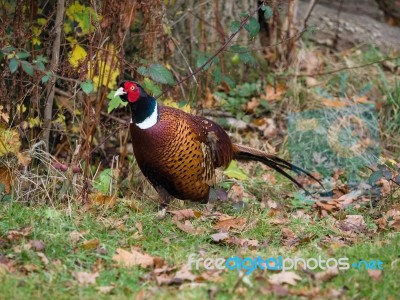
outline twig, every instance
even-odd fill
[[[60,49],[61,37],[63,21],[64,11],[64,0],[57,0],[57,10],[55,24],[55,38],[52,51],[51,66],[51,70],[55,71],[57,69],[59,61]],[[44,112],[44,120],[43,139],[46,145],[46,150],[49,151],[49,141],[51,125],[52,115],[52,110],[54,101],[55,89],[55,85],[56,79],[53,75],[48,84],[48,88],[47,101]]]
[[[345,70],[349,70],[361,68],[369,66],[376,64],[382,63],[386,61],[388,61],[400,59],[400,55],[395,57],[391,57],[377,61],[372,62],[360,65],[349,67],[344,67],[330,71],[318,73],[306,74],[293,74],[279,75],[275,77],[281,78],[296,77],[294,76],[303,77],[314,77],[327,75],[337,73]]]
[[[101,111],[100,114],[104,116],[114,120],[122,124],[126,124],[127,122],[126,120],[119,118],[115,116],[109,114],[105,112]]]
[[[308,9],[303,22],[303,30],[307,28],[307,23],[315,6],[317,1],[315,0],[311,0],[310,4],[309,5]]]
[[[262,4],[258,6],[256,10],[255,10],[245,18],[241,21],[240,25],[237,31],[231,34],[225,43],[204,63],[199,67],[195,70],[176,83],[175,85],[178,85],[184,82],[190,78],[190,77],[194,76],[203,70],[205,66],[206,66],[211,62],[222,52],[223,52],[233,39],[240,31],[255,13],[259,12],[258,11],[264,3],[262,3]],[[164,94],[172,88],[173,87],[169,87],[156,97],[157,98],[158,98]]]

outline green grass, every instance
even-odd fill
[[[309,274],[297,271],[302,279],[296,286],[288,288],[293,294],[302,289],[312,291],[317,285],[324,292],[320,295],[328,297],[329,291],[343,289],[346,298],[382,299],[399,294],[398,279],[400,264],[398,251],[400,244],[400,235],[391,232],[376,233],[376,226],[369,218],[367,213],[363,214],[369,229],[368,233],[360,233],[350,237],[335,227],[335,219],[331,217],[320,218],[315,210],[309,209],[310,220],[291,218],[292,207],[283,207],[283,214],[291,220],[288,225],[273,225],[269,223],[271,219],[269,210],[260,208],[259,204],[251,203],[241,211],[237,211],[228,203],[221,207],[220,211],[241,217],[257,221],[256,225],[242,231],[231,232],[232,236],[257,240],[264,246],[257,249],[242,248],[233,245],[213,242],[210,235],[216,232],[211,218],[200,218],[192,221],[194,226],[203,230],[202,234],[194,235],[180,231],[169,216],[162,220],[156,220],[156,208],[152,205],[143,205],[141,212],[131,211],[127,202],[119,201],[115,207],[105,210],[96,208],[86,209],[75,207],[71,209],[61,206],[55,209],[44,206],[32,207],[17,203],[2,203],[0,207],[0,237],[3,241],[0,251],[15,263],[15,272],[0,272],[0,299],[26,299],[27,295],[34,299],[40,298],[75,299],[131,298],[142,290],[146,290],[146,297],[157,298],[197,299],[207,297],[209,291],[216,289],[217,299],[262,297],[260,290],[266,283],[272,271],[256,271],[248,277],[252,287],[240,281],[239,272],[226,270],[222,273],[220,282],[206,282],[195,289],[187,285],[158,286],[148,276],[150,270],[138,267],[122,268],[111,261],[116,248],[130,249],[131,246],[137,246],[147,253],[164,258],[172,266],[180,266],[186,262],[190,253],[206,252],[209,257],[221,257],[226,258],[237,255],[241,257],[264,257],[281,255],[287,257],[300,256],[306,258],[321,256],[325,258],[346,256],[351,261],[378,259],[384,262],[384,271],[381,280],[377,282],[373,281],[366,271],[353,270],[341,271],[339,275],[331,280],[320,283],[315,282]],[[71,273],[78,271],[92,272],[97,269],[100,274],[95,285],[79,286]],[[282,245],[282,230],[286,226],[305,240],[295,248],[289,248]],[[31,240],[42,240],[45,245],[44,253],[51,262],[44,266],[35,250],[15,251],[23,248]],[[7,240],[8,231],[20,229],[27,226],[32,226],[31,234],[18,240]],[[82,242],[97,238],[107,253],[98,253],[96,249],[86,250],[82,248]],[[74,244],[69,236],[72,231],[86,232],[84,239]],[[328,237],[336,237],[345,241],[346,247],[337,247],[324,240]],[[95,287],[115,285],[110,294],[100,294]],[[38,270],[26,274],[21,268],[25,265],[36,265]],[[139,221],[143,226],[143,234],[139,235],[135,225]],[[231,295],[233,285],[240,283]],[[202,206],[195,206],[202,211],[206,209]],[[170,242],[165,242],[163,238],[168,238]]]

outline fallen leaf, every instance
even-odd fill
[[[142,235],[143,233],[143,224],[140,222],[136,222],[135,225],[136,229],[137,229],[139,234]]]
[[[241,230],[245,227],[247,220],[244,218],[231,218],[229,219],[224,219],[217,222],[214,226],[215,229],[219,230],[223,230],[227,231],[232,228]]]
[[[272,284],[280,285],[285,283],[291,285],[295,285],[301,278],[300,276],[293,272],[279,272],[281,273],[274,274],[269,277],[269,282]]]
[[[253,113],[260,104],[260,99],[253,97],[253,98],[242,106],[243,110],[248,113]]]
[[[49,260],[48,259],[43,252],[37,252],[38,257],[39,256],[41,260],[44,265],[48,265],[49,264]]]
[[[274,218],[269,221],[270,224],[275,225],[285,225],[290,223],[290,220],[287,218],[281,217],[283,218]]]
[[[100,243],[98,239],[90,239],[92,240],[88,240],[84,242],[81,246],[81,248],[85,249],[86,250],[92,250],[98,247]]]
[[[343,231],[352,232],[362,232],[366,230],[366,224],[362,215],[347,215],[345,220],[339,221],[336,222],[336,226]]]
[[[193,218],[197,218],[201,216],[201,212],[199,211],[194,211],[191,209],[181,209],[183,210],[168,211],[168,212],[173,214],[174,215],[173,220],[179,221]]]
[[[177,271],[174,278],[175,282],[177,281],[179,282],[187,280],[188,281],[194,281],[196,278],[196,276],[190,272],[190,271],[187,264],[184,264],[181,268],[181,269]]]
[[[116,261],[116,262],[125,267],[130,267],[139,265],[140,266],[144,268],[149,267],[154,265],[154,257],[153,257],[148,254],[139,252],[132,248],[130,252],[121,248],[118,248],[115,255],[113,255],[112,260]]]
[[[367,271],[369,276],[375,281],[379,281],[381,279],[382,275],[382,270],[376,270],[368,269]]]
[[[181,230],[187,233],[196,235],[202,232],[202,231],[194,227],[190,221],[188,220],[186,220],[185,223],[180,223],[182,222],[176,221],[174,222],[180,230]]]
[[[215,269],[211,270],[209,270],[205,271],[199,275],[196,279],[196,281],[201,281],[216,282],[223,281],[223,279],[221,276],[221,275],[223,272],[223,270]]]
[[[30,248],[35,251],[43,251],[45,249],[45,245],[43,241],[39,240],[31,240],[30,243]]]
[[[239,238],[235,237],[231,237],[224,241],[227,243],[236,245],[242,247],[247,247],[251,249],[254,249],[258,247],[259,245],[259,244],[258,240],[252,240]]]
[[[39,270],[39,267],[36,265],[30,264],[26,264],[22,266],[21,271],[26,272],[26,273],[35,272]]]
[[[99,275],[99,273],[97,272],[93,273],[85,272],[73,272],[72,274],[79,284],[80,285],[87,285],[94,284],[96,283],[96,279]]]
[[[222,241],[228,238],[229,238],[229,234],[225,232],[217,232],[219,233],[212,234],[211,237],[213,241],[218,242]]]
[[[316,204],[314,205],[322,211],[323,210],[327,212],[331,212],[339,210],[340,206],[336,201],[337,200],[332,200],[334,201],[327,201],[329,202],[323,201],[319,201],[315,203]]]
[[[335,277],[339,274],[339,270],[336,268],[330,268],[325,271],[319,272],[315,274],[315,278],[317,281],[321,281],[324,282],[329,280]]]
[[[32,232],[32,227],[30,226],[28,227],[26,227],[19,230],[10,230],[7,235],[7,238],[11,241],[18,240],[22,237],[26,237],[30,235]]]
[[[265,94],[261,96],[261,98],[271,102],[276,101],[281,99],[286,92],[287,89],[285,84],[284,83],[280,83],[280,84],[275,85],[277,86],[267,85],[265,88]]]
[[[390,228],[393,228],[397,230],[398,231],[400,231],[400,216],[396,216],[395,215],[394,220],[390,221],[389,222],[388,224]]]
[[[115,195],[114,196],[104,195],[103,193],[99,192],[98,193],[92,194],[89,195],[89,199],[90,203],[96,205],[101,206],[105,206],[111,208],[115,205],[117,199]]]
[[[363,191],[361,190],[354,190],[347,194],[343,195],[336,200],[339,201],[343,207],[346,207],[352,203],[359,197],[363,194]]]
[[[73,231],[71,232],[70,233],[70,237],[71,241],[75,244],[81,239],[85,236],[84,235],[88,233],[88,231],[83,231],[79,232],[77,231]]]
[[[16,154],[18,161],[18,163],[24,167],[27,167],[29,165],[32,160],[32,159],[29,155],[29,154],[25,152],[23,153],[17,153],[17,156]]]

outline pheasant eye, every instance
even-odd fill
[[[130,89],[132,91],[136,90],[135,89],[135,86],[131,86]]]

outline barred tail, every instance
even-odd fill
[[[303,186],[303,185],[296,180],[289,174],[285,170],[290,170],[298,174],[302,174],[306,175],[311,178],[317,182],[323,187],[322,183],[310,173],[303,169],[294,165],[287,161],[278,157],[256,149],[249,147],[237,144],[233,144],[234,159],[243,160],[249,160],[261,162],[273,169],[281,174],[286,177],[306,192],[309,193]]]

